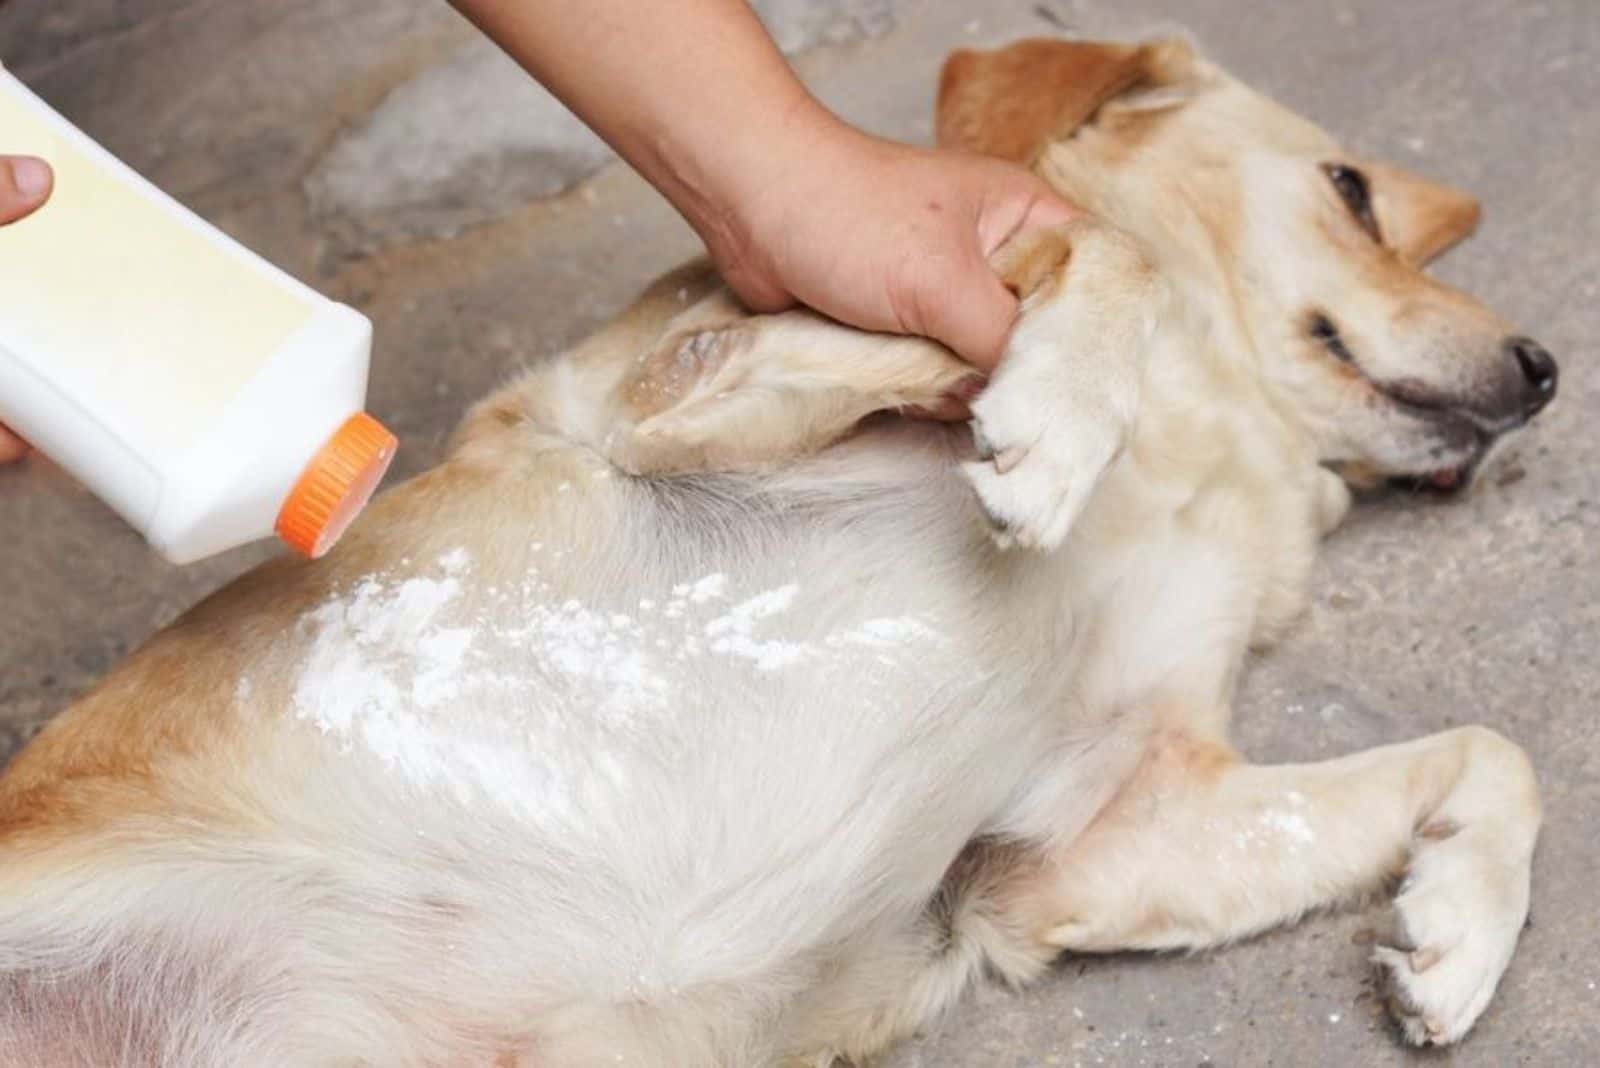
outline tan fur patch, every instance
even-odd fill
[[[1002,280],[1021,299],[1050,294],[1040,292],[1047,283],[1059,283],[1063,276],[1063,270],[1071,254],[1071,242],[1065,232],[1058,228],[1035,230],[1018,236],[1001,247],[992,258],[991,265]]]
[[[1466,238],[1476,229],[1481,217],[1480,203],[1469,194],[1423,178],[1396,167],[1372,163],[1368,168],[1373,185],[1375,211],[1385,242],[1396,250],[1406,262],[1414,266],[1424,265]]]
[[[1029,164],[1049,141],[1064,138],[1093,117],[1102,105],[1124,91],[1139,85],[1159,85],[1179,76],[1193,58],[1188,46],[1177,40],[1134,46],[1032,38],[995,51],[960,50],[949,56],[941,72],[937,103],[936,136],[938,144]]]

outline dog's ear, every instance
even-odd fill
[[[936,111],[937,143],[1029,165],[1049,142],[1066,137],[1094,116],[1104,104],[1131,90],[1151,90],[1151,99],[1169,107],[1177,98],[1160,91],[1179,82],[1194,64],[1193,52],[1185,42],[1175,40],[1133,45],[1030,39],[993,51],[960,50],[948,56],[941,72]]]
[[[1374,192],[1373,207],[1384,241],[1412,265],[1420,268],[1471,234],[1479,222],[1481,211],[1477,200],[1465,192],[1428,180],[1395,167],[1380,164],[1367,167]]]

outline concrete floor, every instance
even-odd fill
[[[768,0],[763,7],[821,95],[850,118],[888,135],[926,140],[936,66],[949,47],[1068,29],[1100,36],[1185,28],[1237,73],[1339,132],[1355,149],[1453,180],[1483,196],[1488,218],[1479,237],[1440,268],[1563,356],[1563,393],[1554,408],[1458,503],[1381,500],[1364,506],[1324,555],[1313,613],[1290,642],[1255,666],[1238,707],[1238,741],[1257,759],[1316,759],[1465,722],[1493,724],[1529,748],[1544,783],[1548,821],[1536,863],[1533,919],[1496,1001],[1464,1047],[1425,1057],[1400,1050],[1369,991],[1357,934],[1371,916],[1328,916],[1220,953],[1182,959],[1131,956],[1067,960],[1052,979],[1020,995],[983,990],[937,1032],[890,1058],[895,1067],[1036,1065],[1289,1066],[1412,1064],[1573,1066],[1600,1063],[1600,911],[1594,908],[1600,755],[1591,721],[1600,682],[1600,574],[1591,549],[1600,533],[1600,439],[1583,428],[1600,415],[1600,375],[1588,354],[1600,324],[1600,6],[1593,0],[1444,0],[1247,3],[1242,0],[944,0]],[[15,0],[0,7],[0,60],[120,156],[227,230],[316,286],[369,312],[378,328],[371,407],[403,436],[397,476],[428,466],[463,408],[523,362],[583,335],[650,277],[694,250],[693,238],[656,197],[491,56],[444,3],[410,0]],[[162,564],[105,509],[44,462],[0,472],[0,760],[136,644],[194,600],[265,555],[259,546],[180,571]]]

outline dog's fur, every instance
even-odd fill
[[[1461,483],[1493,439],[1540,407],[1496,317],[1420,270],[1476,223],[1469,197],[1372,165],[1373,219],[1344,203],[1323,166],[1351,161],[1328,136],[1171,42],[1133,47],[1040,41],[950,58],[939,91],[940,140],[1028,163],[1093,217],[1010,243],[996,261],[1025,308],[997,375],[973,404],[977,449],[963,430],[872,413],[971,395],[971,371],[929,342],[858,334],[805,313],[750,317],[697,265],[668,276],[601,333],[479,405],[443,465],[378,500],[328,561],[270,564],[193,609],[43,732],[0,779],[0,1063],[37,1065],[754,1065],[862,1059],[927,1022],[983,972],[1025,982],[1062,951],[1199,948],[1238,939],[1376,889],[1403,872],[1391,941],[1377,950],[1406,1039],[1455,1042],[1484,1010],[1524,923],[1540,808],[1531,767],[1515,744],[1475,726],[1312,765],[1253,766],[1227,746],[1228,705],[1249,647],[1273,641],[1301,611],[1314,548],[1348,509],[1348,482],[1398,476]]]

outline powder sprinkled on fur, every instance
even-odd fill
[[[761,671],[774,671],[797,663],[814,651],[808,644],[778,639],[756,639],[754,632],[758,623],[789,610],[799,592],[798,585],[791,583],[757,595],[730,608],[727,613],[706,623],[704,629],[712,651],[750,659]]]
[[[443,790],[463,801],[485,796],[548,818],[570,811],[586,791],[599,788],[595,762],[606,760],[605,788],[625,788],[629,771],[595,737],[627,737],[670,719],[680,689],[703,685],[706,658],[730,659],[764,675],[806,664],[810,672],[858,679],[864,662],[896,663],[897,648],[939,643],[937,631],[911,616],[874,618],[825,633],[798,634],[811,620],[793,613],[801,592],[798,583],[783,584],[724,606],[733,582],[721,571],[675,584],[666,595],[638,598],[636,613],[561,596],[535,567],[520,579],[473,586],[472,558],[463,547],[444,552],[424,572],[401,578],[381,573],[367,576],[303,615],[300,625],[308,643],[292,691],[293,714],[351,750],[359,748],[417,785]],[[579,755],[560,749],[582,739]]]

